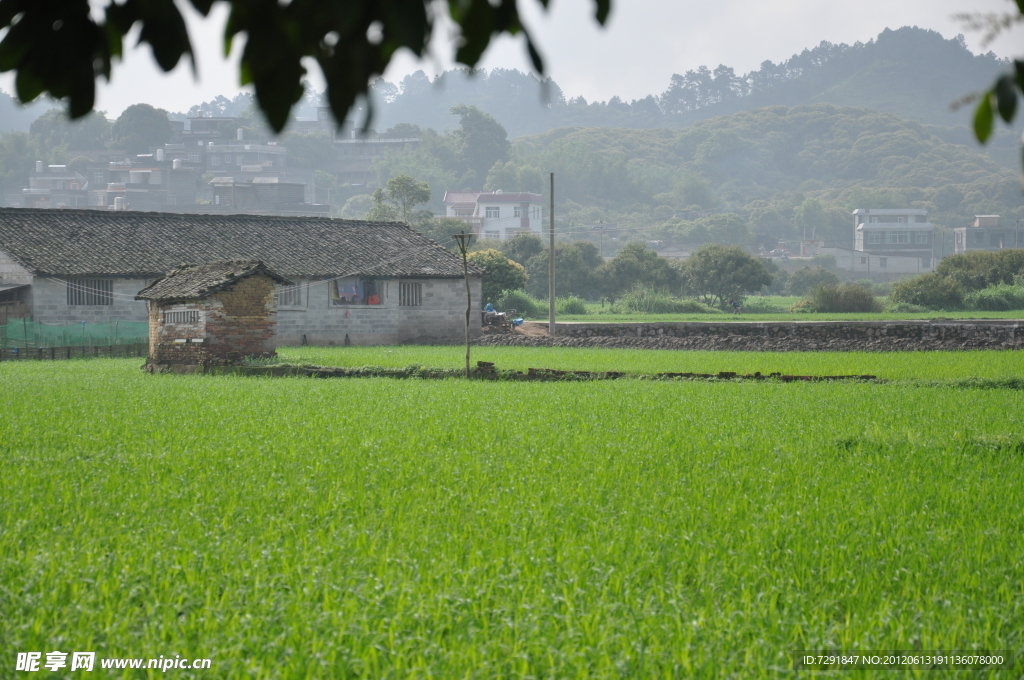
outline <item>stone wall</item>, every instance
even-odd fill
[[[556,323],[556,337],[518,334],[485,336],[477,341],[482,345],[657,348],[664,349],[723,349],[777,351],[883,351],[981,349],[1024,349],[1024,329],[1018,320],[938,320],[930,321],[741,322],[712,323]]]

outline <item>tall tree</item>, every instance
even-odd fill
[[[70,121],[63,110],[54,108],[41,115],[30,125],[29,132],[38,142],[42,149],[52,149],[58,147],[74,150],[103,149],[109,144],[111,135],[111,123],[102,112],[96,112],[75,121]]]
[[[498,162],[502,162],[508,159],[510,145],[505,128],[490,115],[473,106],[459,105],[451,108],[451,113],[460,116],[460,128],[453,133],[457,152],[462,163],[465,179],[472,188],[480,188],[487,177],[489,170]]]
[[[417,205],[427,203],[430,199],[430,188],[426,182],[418,182],[410,176],[402,174],[389,179],[385,188],[378,187],[373,194],[374,206],[368,215],[368,219],[385,221],[390,220],[398,220],[408,223],[415,221],[420,216],[415,209]]]
[[[147,104],[136,104],[126,108],[114,123],[112,131],[113,143],[124,148],[131,154],[143,153],[167,142],[171,139],[172,131],[167,111],[155,108]]]
[[[686,282],[691,292],[702,297],[707,304],[718,304],[724,307],[727,300],[740,297],[746,292],[753,292],[772,284],[772,276],[761,260],[753,257],[739,247],[708,244],[700,248],[685,261],[683,270]]]

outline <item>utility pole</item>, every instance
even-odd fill
[[[606,229],[603,223],[603,219],[599,221],[599,227],[595,230],[600,236],[600,240],[599,255],[603,260],[603,241]]]
[[[554,173],[550,172],[550,207],[549,214],[550,222],[549,269],[549,335],[554,336],[556,324],[555,317],[556,312],[555,291],[555,257],[554,253],[555,245],[555,238],[554,234],[555,224],[554,209],[555,205],[554,192]]]
[[[467,295],[467,304],[465,322],[466,358],[465,369],[465,378],[470,379],[470,330],[471,308],[471,296],[470,285],[468,277],[468,269],[467,250],[471,236],[463,231],[459,234],[452,235],[456,240],[463,259],[464,269],[464,276]]]

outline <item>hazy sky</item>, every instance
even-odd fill
[[[548,71],[568,97],[581,95],[590,100],[605,100],[616,95],[629,100],[664,91],[671,75],[705,64],[713,68],[722,62],[742,73],[757,68],[765,58],[778,62],[823,40],[850,43],[869,40],[885,28],[913,25],[933,29],[950,38],[964,31],[951,15],[967,11],[1009,11],[1015,6],[1008,0],[865,0],[838,2],[831,0],[617,0],[607,28],[599,29],[592,17],[592,0],[551,0],[551,10],[545,13],[534,0],[520,0],[520,5],[545,58]],[[222,56],[222,33],[226,12],[222,4],[204,21],[192,12],[190,27],[198,55],[200,78],[197,82],[183,61],[172,74],[163,74],[156,66],[147,47],[131,51],[114,71],[112,83],[100,86],[98,106],[113,117],[131,103],[144,102],[177,112],[221,94],[232,96],[238,92],[237,59],[239,44],[227,61]],[[410,53],[399,54],[384,77],[394,82],[419,68],[432,75],[452,65],[447,26],[440,26],[435,34],[430,59],[418,62]],[[520,39],[503,38],[493,43],[481,66],[527,69],[527,59]],[[987,47],[1002,57],[1024,55],[1020,28]],[[981,51],[981,34],[965,34],[972,50]],[[1,75],[0,86],[10,93],[13,79],[9,74]],[[314,63],[310,75],[316,87],[322,87]]]

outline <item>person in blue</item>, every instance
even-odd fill
[[[740,312],[741,303],[735,299],[730,300],[730,304],[733,308],[733,314],[739,314]]]
[[[493,305],[492,303],[488,302],[485,306],[483,311],[486,312],[496,312],[496,310]]]

